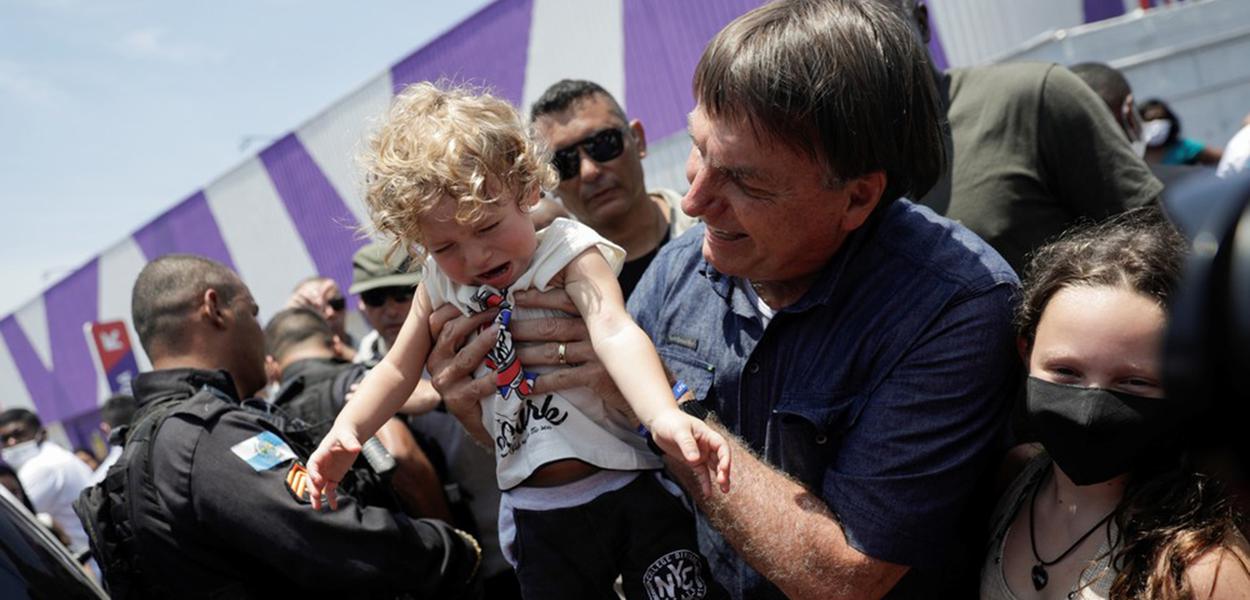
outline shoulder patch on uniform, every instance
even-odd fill
[[[297,462],[293,462],[285,478],[285,484],[287,489],[292,495],[296,501],[305,504],[310,504],[309,496],[312,485],[305,467]]]
[[[266,431],[251,437],[231,447],[232,452],[256,471],[265,471],[297,457],[288,444],[273,432]]]

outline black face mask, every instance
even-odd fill
[[[1087,388],[1051,383],[1030,376],[1027,385],[1026,407],[1029,421],[1043,445],[1058,467],[1077,485],[1088,485],[1109,480],[1132,469],[1139,458],[1153,452],[1162,442],[1169,445],[1168,434],[1179,431],[1193,413],[1193,403],[1161,398],[1149,398],[1097,388]]]

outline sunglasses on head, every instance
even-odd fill
[[[595,161],[601,163],[612,160],[620,156],[624,148],[623,131],[614,128],[600,131],[580,141],[555,151],[553,155],[552,162],[562,181],[578,176],[580,172],[580,159],[578,149],[583,148],[589,157]]]
[[[372,308],[376,308],[384,306],[388,298],[393,300],[398,303],[403,303],[410,302],[414,295],[414,288],[406,286],[387,286],[363,291],[359,294],[365,305]]]

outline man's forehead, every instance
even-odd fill
[[[536,125],[543,135],[558,135],[564,133],[576,133],[574,129],[595,130],[606,127],[624,127],[628,124],[621,110],[612,99],[596,93],[575,99],[565,110],[548,113],[541,116],[536,120]]]
[[[791,149],[766,136],[759,135],[754,127],[744,119],[723,119],[707,115],[699,106],[687,115],[688,130],[693,142],[708,163],[718,169],[731,172],[737,176],[765,180],[776,179],[770,174],[768,157],[774,156],[779,152],[791,152]]]

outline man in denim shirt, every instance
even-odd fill
[[[980,533],[970,522],[973,493],[1004,448],[1006,416],[1019,379],[1009,308],[1019,281],[1001,257],[969,231],[899,197],[918,197],[931,187],[946,165],[938,102],[926,51],[897,8],[884,2],[774,2],[741,16],[712,39],[696,70],[690,132],[694,146],[686,168],[691,185],[682,209],[705,222],[663,248],[629,300],[630,311],[653,339],[666,363],[731,435],[734,447],[731,492],[701,496],[682,465],[669,464],[699,506],[701,547],[716,577],[737,598],[960,598],[950,585],[969,566],[967,541]],[[580,366],[544,375],[538,386],[596,385],[604,380],[575,318],[564,323],[534,322],[517,339],[556,340],[526,348],[534,365],[555,356]],[[465,380],[466,367],[480,362],[481,338],[455,353],[466,333],[483,324],[468,318],[446,323],[449,312],[435,325],[441,336],[430,358],[434,380],[449,405],[480,383]],[[560,298],[517,298],[558,306]]]
[[[1018,382],[1009,306],[1018,281],[1003,259],[967,229],[897,197],[922,195],[937,177],[944,160],[937,99],[924,49],[899,13],[872,2],[837,1],[822,3],[777,2],[752,11],[731,23],[711,41],[696,69],[690,131],[694,146],[686,167],[691,186],[682,208],[705,223],[663,249],[631,298],[630,311],[654,340],[666,364],[743,444],[735,449],[731,493],[699,498],[701,545],[717,578],[739,597],[949,597],[953,576],[966,566],[969,504],[974,489],[999,457],[1009,403]]]

